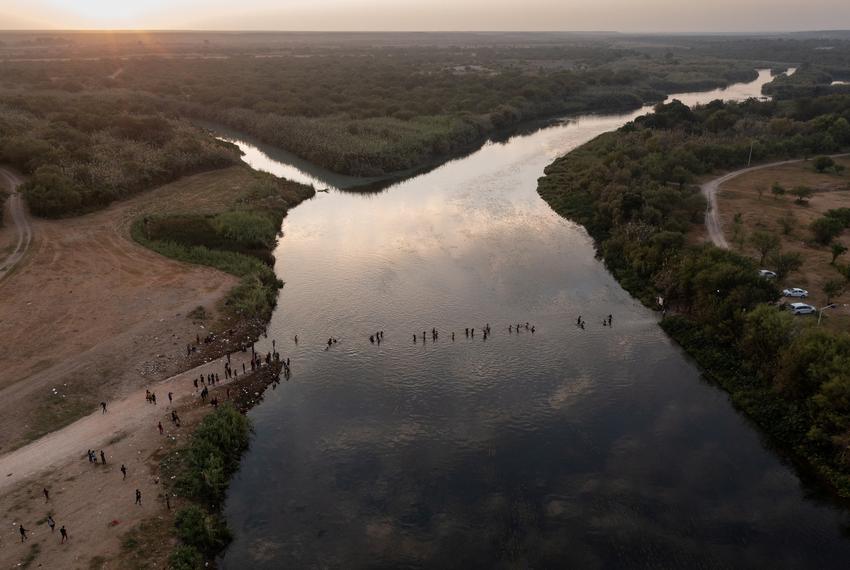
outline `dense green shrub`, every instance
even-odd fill
[[[820,244],[826,246],[843,231],[844,226],[840,219],[825,216],[815,220],[811,223],[810,228],[814,235],[815,240]]]
[[[46,165],[38,167],[30,179],[22,187],[23,194],[32,212],[37,215],[48,217],[56,217],[79,210],[83,203],[81,188],[57,166]]]
[[[178,545],[169,558],[169,570],[203,570],[206,566],[206,561],[203,555],[194,547],[186,545]]]
[[[178,538],[186,545],[193,547],[207,556],[212,556],[221,551],[230,541],[232,537],[226,526],[219,516],[207,512],[203,509],[196,505],[191,505],[178,511],[175,517],[175,526]]]
[[[231,404],[226,403],[204,418],[194,433],[185,454],[186,470],[180,475],[177,485],[188,497],[212,506],[217,506],[222,503],[230,476],[238,469],[240,455],[248,446],[251,428],[248,418],[238,412]]]
[[[242,246],[271,248],[274,244],[278,229],[271,218],[267,215],[256,212],[242,211],[230,211],[218,214],[211,220],[211,226],[216,232],[229,240]]]
[[[52,94],[48,96],[36,96],[23,100],[12,98],[0,104],[0,162],[10,163],[32,177],[23,187],[24,195],[32,211],[37,215],[53,217],[65,216],[104,207],[113,201],[191,173],[227,166],[239,160],[237,153],[184,120],[164,117],[154,109],[131,113],[118,101],[103,101],[86,97],[69,97]]]
[[[789,312],[779,310],[771,305],[761,304],[746,315],[743,332],[739,345],[742,353],[747,355],[747,359],[754,372],[764,379],[772,379],[775,375],[780,357],[793,339],[796,331],[792,316]]]

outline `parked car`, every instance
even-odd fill
[[[808,291],[800,288],[791,288],[783,290],[783,296],[789,297],[804,298],[808,296]]]
[[[810,305],[803,303],[791,303],[789,306],[789,310],[795,315],[799,315],[812,314],[816,312],[816,308]]]
[[[765,269],[760,269],[759,271],[759,275],[764,278],[769,279],[775,279],[778,275],[773,271]]]

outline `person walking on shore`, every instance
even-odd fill
[[[24,528],[22,524],[19,525],[19,530],[21,537],[21,541],[22,543],[26,541],[28,539],[27,534],[28,531]]]
[[[47,515],[47,523],[52,532],[56,531],[55,530],[55,522],[51,515]]]
[[[106,464],[106,460],[104,451],[102,450],[101,449],[100,454],[101,460],[104,465]]]
[[[135,504],[140,505],[142,504],[142,495],[140,490],[136,488],[135,493]]]
[[[60,532],[61,538],[60,544],[64,544],[68,539],[68,534],[66,529],[64,525],[63,524],[60,528]]]
[[[122,473],[122,480],[126,480],[127,469],[125,465],[123,464],[122,463],[120,470]]]
[[[107,405],[105,401],[101,401],[100,405],[102,409],[102,413],[105,414],[107,410]]]
[[[162,421],[158,422],[158,428],[160,435],[162,435],[164,430],[163,431],[163,427],[161,422]]]
[[[43,494],[45,497],[45,503],[49,502],[49,492],[47,488],[43,488]]]

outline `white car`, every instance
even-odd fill
[[[778,275],[773,271],[765,269],[760,269],[758,273],[762,278],[771,279],[775,279]]]
[[[802,303],[790,303],[789,308],[794,315],[799,315],[812,314],[816,312],[816,308],[810,305]]]
[[[783,296],[789,297],[804,298],[808,296],[808,291],[800,288],[791,288],[783,290]]]

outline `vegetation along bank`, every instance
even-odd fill
[[[638,118],[615,132],[604,134],[551,164],[539,182],[539,193],[558,213],[583,225],[595,240],[600,255],[623,286],[649,306],[657,307],[661,298],[666,314],[661,326],[693,356],[712,379],[729,392],[732,401],[801,466],[829,484],[841,498],[850,495],[850,333],[818,327],[777,308],[779,293],[776,283],[759,275],[757,261],[736,252],[693,243],[688,234],[702,223],[706,204],[694,182],[704,175],[747,165],[751,148],[753,163],[837,153],[850,147],[850,95],[833,95],[824,97],[762,102],[725,103],[718,101],[692,109],[676,101],[658,106],[655,113]],[[813,233],[808,239],[818,248],[847,229],[843,212],[833,212],[829,219],[830,240]],[[801,264],[794,254],[772,251],[768,262],[789,272]],[[850,279],[850,267],[836,261],[832,269],[846,290]],[[813,167],[826,165],[824,161],[813,161]]]

